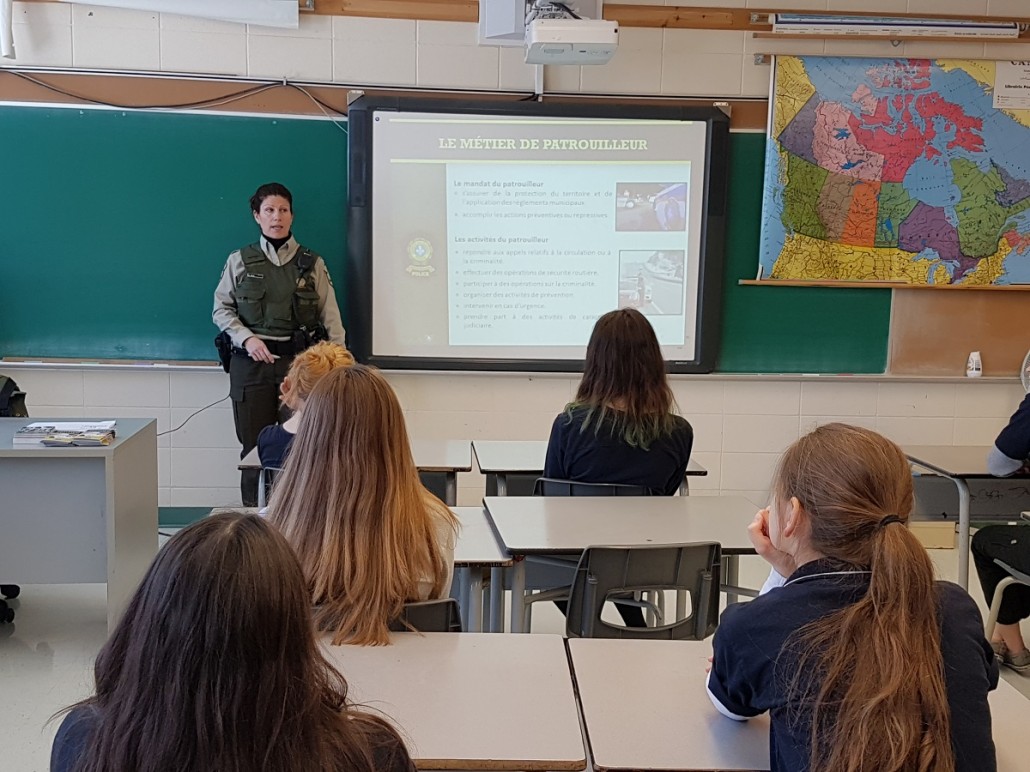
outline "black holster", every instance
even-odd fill
[[[219,360],[224,371],[228,373],[230,369],[230,364],[232,357],[232,343],[228,333],[223,331],[214,338],[214,345],[218,354]]]

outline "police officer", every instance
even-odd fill
[[[229,255],[214,294],[213,322],[227,337],[232,350],[229,365],[230,387],[237,436],[242,446],[241,459],[255,447],[260,430],[279,419],[279,387],[295,354],[323,338],[344,345],[345,333],[329,274],[322,257],[299,245],[292,235],[292,195],[286,187],[276,182],[260,186],[250,200],[251,211],[262,233],[258,241]],[[245,470],[241,478],[241,495],[245,506],[257,505],[257,470]]]

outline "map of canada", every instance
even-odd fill
[[[993,107],[995,62],[945,60],[778,57],[766,162],[760,263],[762,278],[822,281],[834,280],[881,281],[939,285],[998,285],[1030,283],[1030,110],[1004,110]]]

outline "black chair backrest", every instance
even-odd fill
[[[566,635],[571,638],[576,637],[701,640],[714,632],[718,624],[720,596],[721,545],[715,542],[702,542],[690,544],[647,546],[589,546],[581,557],[569,597]],[[601,619],[601,613],[606,601],[633,593],[651,591],[684,590],[690,594],[690,616],[657,627],[633,628],[611,624]]]
[[[444,472],[438,472],[420,471],[418,472],[421,483],[424,487],[441,501],[446,503],[446,492],[447,474]]]
[[[542,477],[537,479],[534,488],[533,495],[540,496],[648,496],[653,495],[651,489],[641,486],[624,484],[604,483],[591,483]]]
[[[389,629],[395,632],[415,631],[424,633],[437,632],[462,632],[458,602],[450,597],[445,599],[406,603],[401,616],[390,624]]]
[[[0,375],[0,417],[29,417],[25,401],[26,393],[19,390],[15,381],[7,376]]]

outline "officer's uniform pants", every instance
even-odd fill
[[[292,361],[292,356],[282,356],[271,364],[255,361],[245,354],[234,353],[230,363],[230,395],[232,399],[235,426],[238,439],[242,446],[240,458],[245,457],[257,444],[258,435],[263,428],[279,421],[281,416],[279,389]],[[259,476],[259,470],[242,470],[241,475],[241,494],[243,506],[256,507]],[[282,417],[289,413],[284,408]]]

